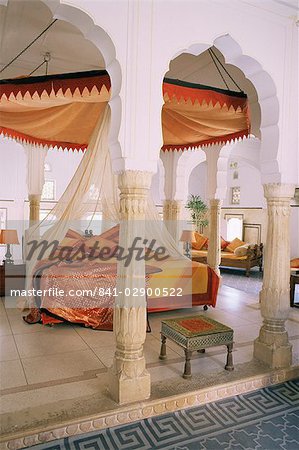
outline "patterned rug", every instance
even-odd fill
[[[251,449],[262,450],[294,450],[299,448],[299,379],[205,405],[191,408],[130,424],[87,434],[64,439],[50,443],[31,447],[35,450],[146,450],[168,449],[173,450],[247,450]]]

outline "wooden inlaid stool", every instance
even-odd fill
[[[168,338],[180,346],[184,349],[186,358],[183,378],[191,378],[191,365],[190,361],[193,351],[204,353],[206,348],[223,345],[227,346],[227,359],[225,369],[229,371],[234,370],[232,354],[233,346],[233,330],[222,324],[203,315],[192,315],[194,316],[183,317],[172,319],[163,320],[161,326],[161,344],[160,359],[166,359],[166,339]]]

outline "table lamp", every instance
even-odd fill
[[[5,255],[5,259],[3,261],[4,264],[14,264],[10,250],[10,245],[15,244],[19,244],[18,236],[16,230],[1,230],[0,235],[0,244],[6,244],[7,246],[7,250]]]
[[[183,230],[182,233],[180,240],[180,241],[185,242],[185,256],[189,258],[191,258],[190,247],[191,247],[190,243],[193,241],[195,241],[194,231],[190,230]]]

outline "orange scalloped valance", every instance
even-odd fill
[[[87,147],[94,128],[110,98],[111,84],[108,73],[104,70],[32,77],[24,77],[0,81],[0,133],[4,136],[23,142],[51,147],[84,151]],[[250,131],[248,100],[246,94],[170,79],[164,79],[163,86],[164,104],[162,110],[163,151],[184,150],[220,143],[224,143],[248,136]]]
[[[0,131],[2,135],[12,138],[20,142],[72,150],[80,150],[84,151],[87,147],[93,131],[110,97],[110,91],[111,85],[108,73],[103,70],[95,71],[14,79],[0,81]]]
[[[250,126],[249,111],[247,95],[242,92],[238,92],[219,89],[208,86],[185,82],[178,80],[164,79],[163,88],[163,92],[164,104],[162,110],[163,151],[192,149],[208,145],[219,144],[223,144],[238,139],[246,137],[250,134]]]

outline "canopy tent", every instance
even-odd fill
[[[247,95],[242,92],[229,91],[212,87],[165,78],[163,84],[163,91],[164,103],[162,111],[163,150],[182,150],[220,143],[225,143],[240,138],[247,137],[250,132],[249,112]]]
[[[22,142],[65,149],[85,150],[90,142],[92,133],[110,97],[111,85],[108,73],[104,70],[13,79],[0,81],[0,134]],[[162,109],[163,151],[172,150],[185,150],[211,144],[222,143],[249,136],[250,130],[249,112],[247,96],[242,92],[231,91],[164,78],[163,87],[164,104]]]
[[[0,81],[0,132],[4,135],[22,142],[66,149],[85,150],[91,138],[93,132],[110,97],[110,91],[111,85],[108,73],[104,70],[55,75],[21,78]]]

